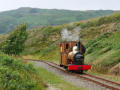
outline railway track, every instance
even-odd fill
[[[33,61],[42,62],[50,66],[59,70],[63,72],[68,73],[75,76],[83,79],[86,80],[90,81],[99,85],[103,87],[105,87],[112,90],[120,90],[120,83],[106,79],[93,75],[92,75],[85,73],[83,74],[85,75],[79,75],[81,74],[74,73],[67,71],[59,66],[58,64],[51,62],[42,61],[34,60],[30,60]]]

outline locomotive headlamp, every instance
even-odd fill
[[[63,46],[64,45],[60,44],[60,52],[63,52]]]

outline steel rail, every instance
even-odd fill
[[[40,60],[24,59],[27,60],[33,61],[42,62],[50,66],[59,70],[63,72],[68,73],[71,75],[73,75],[81,78],[85,80],[87,80],[97,84],[103,87],[104,87],[114,90],[120,90],[120,89],[109,85],[104,84],[96,80],[86,77],[83,75],[78,74],[67,71],[64,69],[60,67],[59,66],[58,64],[51,62]],[[117,84],[115,85],[120,86],[120,84],[116,82],[105,79],[100,77],[88,74],[85,73],[85,75],[89,76],[90,77],[91,77],[102,80],[108,82],[112,84]]]

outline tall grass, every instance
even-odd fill
[[[120,51],[120,42],[119,44],[120,40],[120,32],[115,32],[117,33],[106,33],[100,36],[96,39],[89,42],[87,45],[86,59],[89,63],[90,62],[92,61],[93,67],[92,65],[92,70],[95,71],[105,73],[107,73],[110,69],[111,68],[116,65],[120,62],[120,55],[119,57]],[[92,54],[92,58],[91,56]]]

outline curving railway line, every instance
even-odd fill
[[[53,62],[44,61],[36,60],[29,60],[32,61],[42,62],[54,68],[56,68],[56,69],[66,73],[68,73],[74,76],[81,78],[85,80],[90,81],[94,83],[96,83],[96,84],[109,89],[112,90],[120,90],[120,83],[106,79],[103,78],[98,76],[92,75],[85,73],[82,75],[75,73],[74,73],[67,71],[59,66],[59,65]]]

